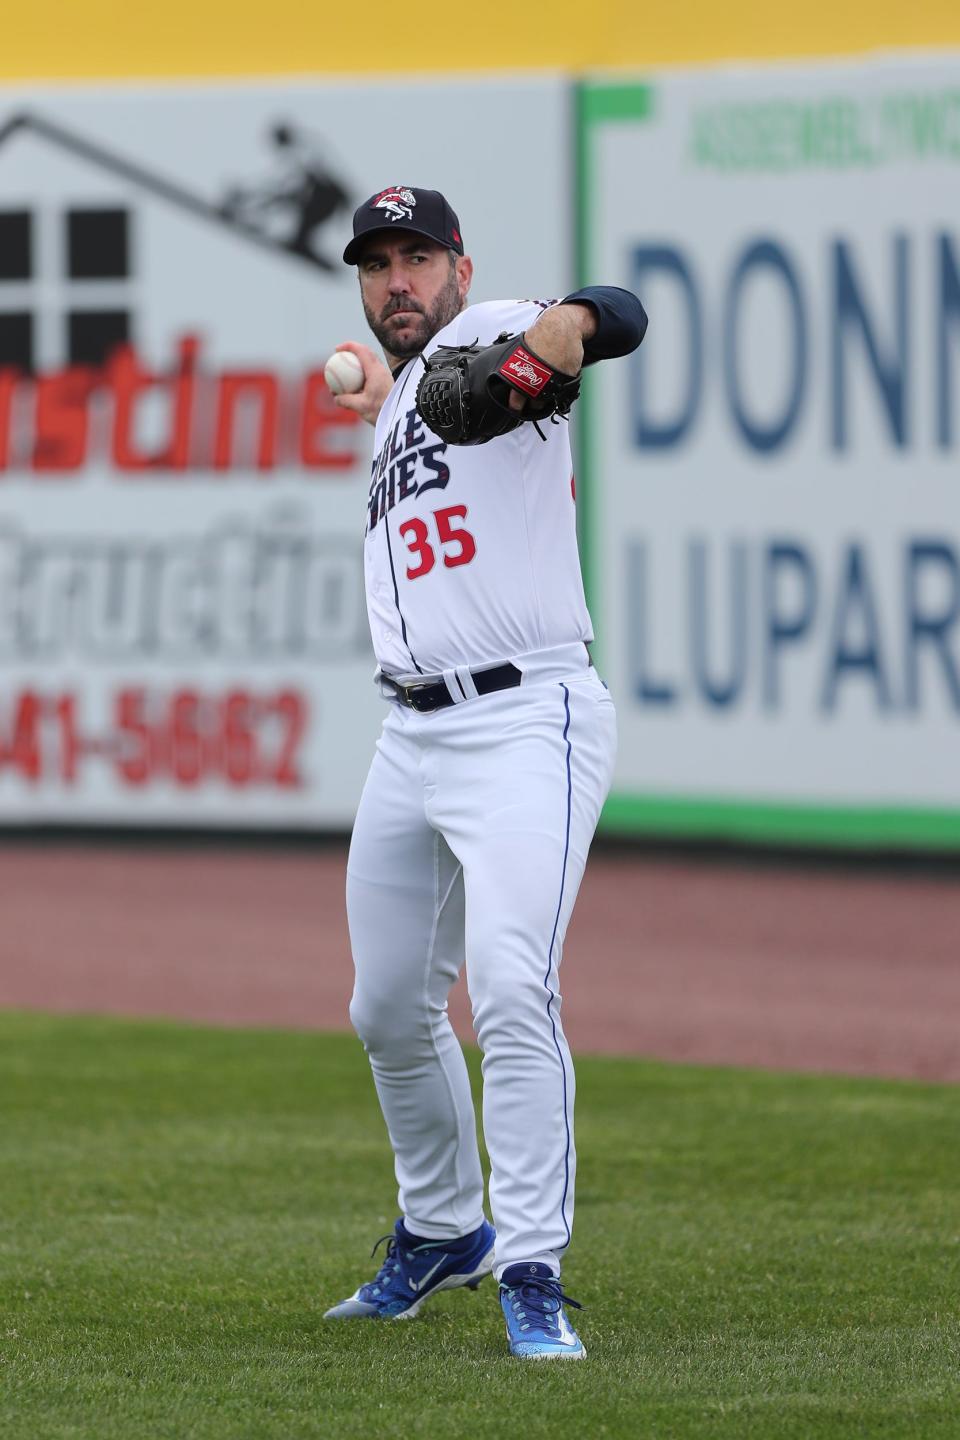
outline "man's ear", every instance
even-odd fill
[[[473,276],[473,267],[471,258],[467,256],[457,256],[455,263],[460,297],[462,302],[466,302]]]

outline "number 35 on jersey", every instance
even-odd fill
[[[397,527],[415,561],[406,570],[407,579],[414,580],[428,574],[436,564],[439,550],[444,566],[452,568],[470,563],[476,554],[476,544],[473,536],[464,524],[467,518],[467,505],[461,504],[434,511],[429,522],[420,517],[413,517]]]

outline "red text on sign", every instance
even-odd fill
[[[190,789],[214,781],[233,788],[262,787],[292,790],[304,786],[300,753],[309,717],[306,695],[292,688],[258,695],[240,687],[218,694],[185,687],[166,693],[132,685],[114,693],[108,726],[94,734],[83,723],[79,696],[71,692],[49,695],[26,689],[0,702],[0,775],[11,773],[33,786],[48,782],[71,786],[80,781],[90,760],[106,763],[122,786],[140,788],[160,782]]]

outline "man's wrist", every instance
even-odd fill
[[[577,324],[580,337],[583,341],[590,339],[596,334],[598,327],[598,316],[596,310],[590,303],[579,301],[563,302],[556,308],[562,313],[571,317]]]

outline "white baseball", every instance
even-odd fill
[[[365,381],[363,368],[359,359],[351,351],[338,351],[331,356],[324,369],[324,377],[330,392],[335,395],[358,392],[363,388]]]

